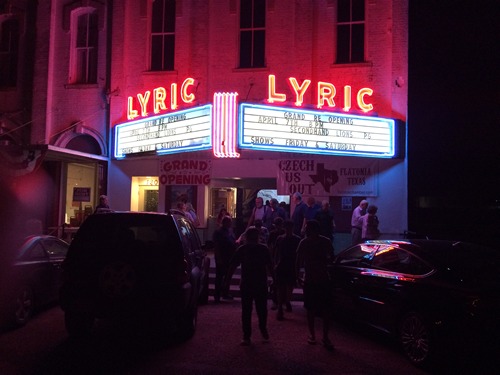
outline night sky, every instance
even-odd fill
[[[472,207],[488,205],[500,198],[500,158],[499,73],[499,63],[498,56],[500,7],[498,1],[484,0],[480,1],[410,0],[409,57],[409,83],[408,144],[410,209],[414,198],[421,196],[434,196],[451,204]]]

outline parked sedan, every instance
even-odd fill
[[[425,240],[405,241],[368,241],[349,248],[338,254],[331,269],[336,309],[360,321],[397,337],[405,354],[414,365],[423,366],[429,364],[436,355],[440,347],[459,342],[467,346],[480,344],[484,337],[498,337],[500,330],[500,250],[488,248],[461,242]]]
[[[62,277],[61,272],[61,266],[67,252],[69,244],[56,237],[45,235],[27,237],[17,250],[10,265],[5,267],[0,282],[0,310],[2,322],[19,326],[25,325],[37,309],[57,300]]]

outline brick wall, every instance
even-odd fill
[[[213,93],[220,91],[237,91],[240,95],[238,99],[259,102],[267,98],[267,76],[274,73],[277,78],[277,90],[286,93],[292,105],[292,93],[287,84],[287,77],[294,76],[299,82],[311,78],[312,82],[304,101],[315,105],[315,88],[318,81],[330,82],[336,86],[339,99],[343,92],[343,85],[351,85],[354,93],[362,87],[372,87],[375,93],[371,99],[377,115],[405,119],[406,89],[395,88],[395,77],[407,77],[407,0],[383,1],[366,1],[366,52],[367,60],[366,64],[335,65],[335,30],[336,10],[335,1],[327,0],[268,1],[266,16],[266,69],[238,69],[239,30],[238,1],[189,2],[179,1],[176,23],[176,41],[175,72],[145,72],[148,62],[148,21],[139,16],[139,2],[128,0],[126,4],[126,18],[115,18],[113,44],[125,47],[120,53],[124,62],[123,68],[113,71],[113,86],[121,86],[124,100],[114,101],[111,123],[123,121],[126,115],[126,97],[160,86],[169,87],[171,83],[181,84],[186,77],[198,79],[197,104],[211,103]],[[343,106],[340,100],[337,110]]]

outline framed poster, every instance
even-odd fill
[[[165,212],[172,208],[176,208],[176,206],[179,201],[190,202],[196,211],[197,195],[197,185],[165,185]]]

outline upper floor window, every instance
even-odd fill
[[[174,70],[175,35],[176,5],[176,0],[154,0],[152,7],[151,43],[151,71],[163,71]]]
[[[364,62],[365,26],[365,4],[364,0],[338,0],[337,19],[337,59],[336,63],[353,63]]]
[[[72,62],[70,72],[70,83],[88,84],[97,83],[98,40],[98,15],[96,9],[90,8],[77,11],[72,19],[72,54],[71,52]]]
[[[17,83],[18,50],[19,44],[19,23],[17,19],[9,18],[2,22],[0,21],[0,87],[15,87]]]
[[[240,0],[240,59],[239,68],[246,68],[265,67],[265,42],[266,0]]]

